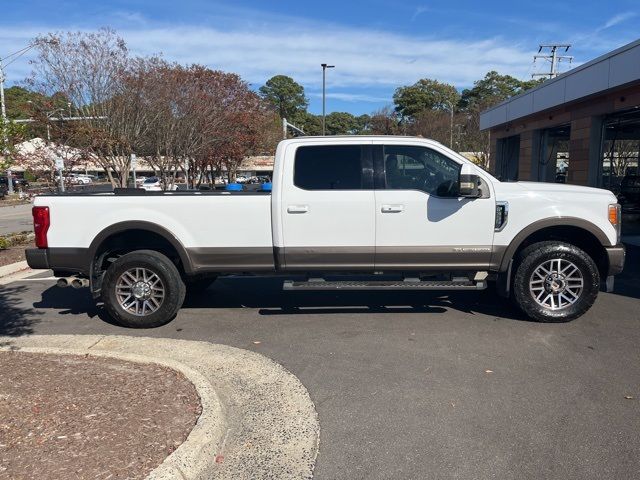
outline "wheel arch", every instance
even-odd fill
[[[180,241],[169,230],[155,223],[143,221],[127,221],[114,224],[101,231],[94,239],[89,247],[88,256],[90,260],[90,271],[91,289],[94,296],[99,295],[103,271],[102,267],[107,253],[111,250],[123,254],[136,250],[145,249],[154,250],[165,254],[171,258],[182,273],[189,275],[193,273],[193,266],[185,248]]]
[[[539,241],[556,240],[572,244],[582,249],[594,259],[601,273],[606,271],[608,267],[608,259],[606,253],[605,246],[611,246],[609,239],[603,230],[593,223],[583,219],[572,217],[556,217],[537,221],[520,231],[506,248],[499,263],[499,272],[508,271],[510,262],[517,260],[518,254],[528,246]]]

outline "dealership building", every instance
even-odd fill
[[[638,166],[640,147],[640,39],[544,82],[535,88],[513,97],[483,112],[480,121],[481,129],[491,131],[491,171],[502,180],[511,181],[522,180],[566,183],[611,189],[619,197],[628,218],[640,228],[640,180]]]

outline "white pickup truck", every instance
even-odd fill
[[[174,319],[189,289],[206,288],[218,275],[281,275],[285,290],[481,290],[494,281],[501,296],[512,297],[528,317],[541,321],[566,321],[580,316],[592,306],[602,285],[611,290],[614,276],[624,268],[625,250],[620,242],[621,212],[613,193],[600,189],[544,183],[502,182],[436,141],[407,137],[356,136],[352,137],[303,137],[280,142],[276,152],[272,191],[240,192],[201,191],[147,192],[128,188],[111,193],[44,195],[36,197],[33,212],[37,247],[26,252],[30,267],[53,269],[60,285],[87,286],[118,324],[134,327],[154,327]]]

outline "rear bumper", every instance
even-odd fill
[[[28,265],[34,269],[52,269],[57,271],[61,271],[77,273],[88,275],[90,267],[89,249],[83,248],[65,248],[59,247],[44,249],[32,248],[26,249],[25,254]]]
[[[28,248],[25,252],[26,260],[30,268],[35,269],[50,269],[47,256],[47,249],[32,248]]]
[[[616,275],[622,272],[625,262],[626,250],[623,244],[610,247],[605,247],[608,259],[608,276]]]

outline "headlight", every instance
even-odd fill
[[[609,221],[616,230],[617,238],[617,242],[615,243],[620,243],[621,235],[621,223],[622,219],[621,214],[621,208],[620,204],[609,204],[608,209],[608,217]]]

